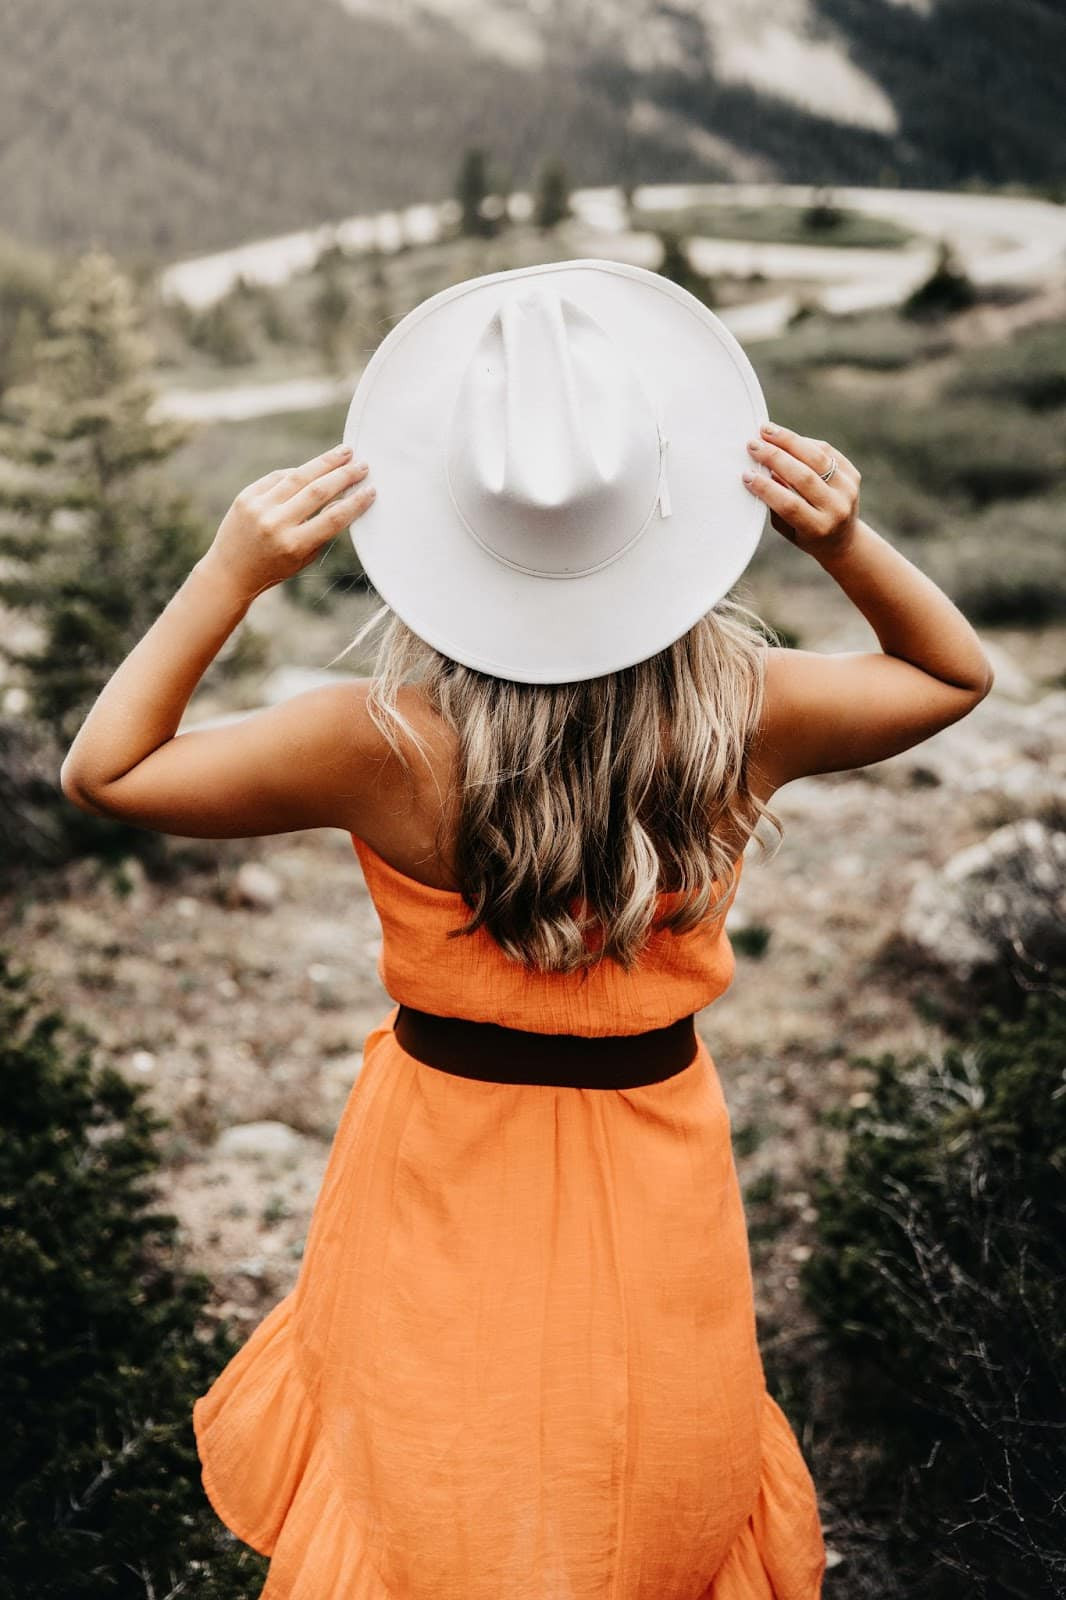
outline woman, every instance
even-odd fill
[[[352,445],[260,479],[238,495],[207,553],[104,690],[63,763],[63,790],[76,804],[177,835],[234,837],[337,825],[349,832],[384,927],[379,974],[396,1004],[370,1036],[331,1151],[296,1287],[270,1312],[193,1410],[206,1494],[230,1529],[271,1558],[266,1600],[818,1600],[826,1558],[814,1486],[787,1420],[764,1386],[744,1219],[718,1071],[692,1020],[730,985],[735,964],[724,924],[752,834],[776,790],[798,776],[864,766],[914,745],[973,710],[993,681],[979,638],[948,598],[859,517],[859,470],[834,446],[769,422],[750,362],[718,319],[683,289],[640,269],[587,259],[485,276],[434,295],[389,333],[361,376],[344,433]],[[175,732],[198,679],[257,593],[303,569],[346,526],[386,606],[370,622],[388,621],[373,677],[329,685],[217,729]],[[881,651],[833,655],[774,648],[726,593],[752,556],[768,512],[772,526],[825,570],[873,626]]]

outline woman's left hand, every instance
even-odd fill
[[[367,487],[348,494],[368,473],[367,463],[351,463],[352,448],[341,445],[295,468],[275,470],[240,490],[226,514],[203,561],[223,576],[247,601],[305,569],[321,549],[360,516],[372,502],[377,490]]]

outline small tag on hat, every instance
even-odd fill
[[[660,434],[660,482],[658,502],[659,515],[664,519],[672,514],[666,468],[666,454],[669,442],[668,438]]]

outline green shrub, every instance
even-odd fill
[[[814,1174],[817,1249],[801,1270],[803,1293],[841,1370],[840,1410],[858,1447],[874,1461],[860,1492],[894,1570],[927,1600],[1001,1600],[1061,1595],[1066,1587],[1066,1523],[1060,1502],[1066,1477],[1066,974],[1056,973],[1047,988],[1022,995],[1013,1018],[986,1007],[936,1061],[922,1054],[902,1064],[891,1054],[861,1062],[876,1075],[867,1104],[841,1114],[848,1133],[841,1172]]]
[[[1066,617],[1066,570],[1062,558],[1062,531],[1066,510],[1066,496],[1061,491],[1007,506],[997,504],[975,513],[954,513],[943,517],[936,536],[924,543],[918,562],[975,624],[1035,626]],[[1006,547],[1011,552],[1009,561],[1003,561]]]
[[[25,716],[0,712],[0,878],[8,888],[40,893],[39,871],[57,867],[69,860],[92,856],[105,862],[135,854],[150,872],[163,869],[168,847],[164,835],[107,817],[99,817],[74,806],[62,793],[58,780],[59,769],[66,752],[47,727]]]
[[[883,457],[886,467],[918,483],[924,491],[968,510],[979,510],[998,501],[1015,501],[1047,492],[1060,484],[1066,459],[1060,432],[1047,420],[1041,427],[1025,412],[975,399],[900,411],[890,416],[880,404],[880,438],[872,448]],[[875,416],[869,416],[870,425],[877,427]]]
[[[730,932],[730,939],[735,950],[747,956],[757,959],[765,955],[771,936],[771,930],[763,925],[757,924],[739,928]]]
[[[845,365],[874,372],[903,370],[921,361],[941,357],[953,347],[950,337],[941,328],[903,320],[893,311],[869,311],[835,316],[818,308],[810,317],[792,323],[787,333],[759,344],[760,364],[766,368],[799,372],[824,366]]]
[[[862,472],[862,515],[888,537],[929,538],[953,523],[964,538],[968,563],[980,556],[975,518],[987,511],[995,519],[985,525],[994,536],[988,553],[1000,562],[1003,532],[1014,527],[1020,509],[1048,500],[1062,481],[1066,458],[1062,433],[1052,414],[1036,415],[981,399],[890,405],[872,379],[869,393],[840,393],[815,371],[805,380],[801,367],[769,372],[766,389],[770,415],[806,436],[830,439]]]
[[[1016,404],[1038,412],[1066,406],[1066,320],[1049,320],[1014,333],[1008,341],[969,351],[958,374],[943,390],[945,397],[967,398],[976,395],[1006,404]]]
[[[959,264],[953,248],[945,239],[938,244],[936,263],[930,275],[906,297],[900,308],[901,314],[913,318],[939,317],[967,308],[976,302],[977,292],[973,282]]]
[[[1053,572],[1028,563],[1024,568],[1011,570],[997,569],[962,577],[954,590],[953,599],[975,625],[1015,625],[1034,627],[1066,618],[1066,576],[1054,577]]]
[[[842,227],[845,215],[841,208],[832,201],[830,190],[819,190],[812,204],[804,209],[801,214],[802,227],[815,233],[834,232]]]
[[[0,1366],[5,1415],[0,1451],[4,1492],[0,1506],[4,1593],[42,1600],[95,1600],[102,1595],[131,1600],[188,1592],[213,1600],[258,1595],[267,1562],[223,1529],[203,1492],[191,1421],[192,1405],[239,1346],[225,1324],[208,1337],[201,1330],[209,1280],[182,1267],[176,1247],[177,1218],[154,1210],[155,1133],[167,1124],[143,1103],[143,1091],[112,1068],[93,1069],[87,1036],[38,1004],[28,978],[0,948],[0,1061],[5,1091],[0,1160]]]

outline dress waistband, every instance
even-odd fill
[[[457,1076],[489,1082],[583,1088],[626,1089],[665,1081],[693,1063],[699,1047],[692,1014],[660,1028],[630,1035],[594,1036],[534,1032],[465,1018],[439,1016],[399,1004],[393,1031],[402,1049],[422,1063]]]

